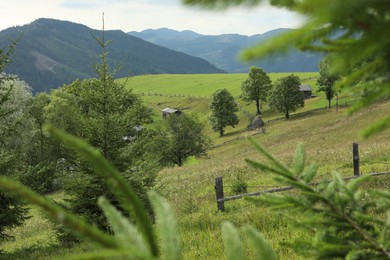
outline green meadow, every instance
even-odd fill
[[[239,97],[240,93],[240,88],[241,82],[247,78],[248,74],[170,74],[161,75],[148,75],[131,77],[126,79],[122,79],[128,87],[132,88],[135,93],[153,94],[184,95],[188,95],[196,97],[210,97],[216,90],[225,88],[235,97]],[[319,74],[316,72],[300,72],[298,73],[293,73],[297,75],[306,82],[311,82]],[[270,73],[270,77],[272,81],[284,76],[292,74],[292,73]]]
[[[316,162],[319,167],[318,180],[328,179],[335,171],[346,177],[353,174],[352,161],[352,143],[358,140],[360,148],[361,173],[390,172],[390,129],[366,140],[359,139],[360,131],[376,120],[388,114],[390,110],[390,102],[386,101],[349,115],[347,107],[357,99],[344,89],[339,96],[339,104],[343,105],[337,112],[334,106],[330,109],[325,109],[327,102],[323,93],[317,93],[315,84],[317,73],[296,73],[302,79],[302,83],[310,84],[316,97],[305,101],[305,107],[297,110],[289,120],[283,119],[281,114],[271,110],[265,105],[263,109],[263,118],[266,123],[266,132],[249,131],[245,129],[249,122],[243,111],[255,112],[254,104],[245,103],[239,99],[241,82],[246,78],[248,74],[178,75],[157,75],[139,76],[121,80],[136,93],[141,95],[145,103],[153,109],[155,122],[161,120],[160,110],[166,107],[182,109],[184,113],[194,113],[204,122],[206,130],[213,142],[214,148],[209,151],[207,158],[192,158],[182,167],[165,168],[159,173],[156,187],[170,202],[178,219],[183,248],[183,259],[224,259],[221,232],[222,221],[229,221],[240,228],[250,224],[260,231],[276,250],[281,259],[304,259],[282,244],[297,238],[310,238],[311,234],[294,227],[293,222],[302,218],[299,214],[290,212],[286,209],[275,212],[264,206],[257,206],[244,199],[230,201],[225,204],[226,211],[222,213],[217,210],[214,187],[214,177],[223,176],[225,196],[234,195],[233,185],[239,181],[246,182],[248,193],[278,187],[271,174],[254,170],[245,163],[246,158],[262,161],[263,159],[248,142],[246,138],[251,136],[287,165],[291,165],[296,146],[302,142],[305,146],[309,162]],[[74,253],[94,250],[95,246],[87,242],[68,249],[62,248],[53,235],[52,226],[36,208],[32,207],[30,211],[31,217],[24,226],[9,231],[16,238],[0,245],[6,253],[7,259],[43,259],[56,257],[65,253]],[[212,131],[208,122],[209,110],[209,97],[216,89],[225,88],[233,94],[241,105],[239,114],[240,124],[235,128],[227,127],[225,137],[220,137]],[[388,188],[390,184],[390,177],[383,176],[370,179],[363,188]],[[58,193],[48,196],[58,201],[63,198],[63,194]],[[271,75],[272,80],[292,73],[276,73]],[[253,257],[253,252],[249,251],[248,258]]]

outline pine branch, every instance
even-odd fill
[[[346,256],[347,254],[362,255],[382,255],[383,257],[390,258],[390,250],[387,244],[381,242],[375,225],[379,225],[387,228],[388,224],[374,217],[367,216],[367,210],[374,205],[369,199],[367,203],[358,189],[360,184],[367,180],[370,176],[363,176],[353,180],[347,184],[339,175],[335,174],[332,181],[328,182],[317,183],[317,187],[311,187],[309,182],[316,174],[317,168],[312,166],[306,170],[304,165],[305,159],[303,147],[298,146],[294,162],[294,171],[289,170],[284,172],[280,169],[280,162],[274,157],[267,152],[258,144],[256,144],[256,149],[267,158],[272,158],[270,166],[253,161],[247,160],[252,166],[265,171],[270,171],[278,175],[275,179],[279,182],[287,183],[301,191],[299,196],[279,195],[280,196],[264,195],[257,199],[272,205],[274,209],[280,208],[291,207],[302,212],[310,214],[311,220],[298,224],[304,227],[316,226],[316,232],[318,240],[311,241],[306,244],[315,247],[321,246],[317,255],[326,256]]]

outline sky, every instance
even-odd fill
[[[0,30],[15,26],[28,24],[39,18],[51,18],[83,24],[94,29],[102,29],[102,15],[104,11],[105,30],[140,31],[147,29],[169,28],[180,31],[185,30],[191,30],[201,34],[214,35],[233,33],[248,35],[260,34],[278,28],[297,28],[303,21],[302,17],[284,10],[271,7],[264,4],[258,7],[250,9],[246,7],[234,7],[223,11],[207,10],[181,4],[180,0],[8,0],[0,0]]]

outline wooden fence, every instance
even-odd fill
[[[204,99],[208,99],[211,97],[207,96],[196,95],[184,94],[169,94],[165,93],[147,92],[147,93],[142,92],[137,94],[137,95],[142,96],[153,96],[170,97],[184,97],[193,98]]]
[[[258,196],[265,193],[273,193],[290,190],[295,188],[292,186],[279,187],[277,188],[260,191],[249,193],[242,194],[233,196],[225,197],[224,196],[223,178],[220,176],[215,178],[215,187],[217,207],[219,211],[223,212],[225,209],[224,203],[231,200],[242,199],[240,198],[251,196]],[[359,158],[359,152],[358,143],[353,143],[353,162],[354,174],[355,175],[343,178],[344,180],[348,180],[352,179],[357,178],[362,175],[360,173],[359,163],[360,159]],[[373,177],[380,176],[390,174],[390,172],[385,172],[383,173],[372,173],[369,175]],[[316,185],[319,183],[312,183],[312,185]]]
[[[290,114],[290,118],[298,117],[301,116],[315,112],[329,109],[327,105],[324,107],[318,108],[309,110],[307,111],[296,113],[294,113]],[[338,108],[335,109],[339,110],[337,109],[341,107],[346,107],[351,105],[355,103],[358,100],[354,99],[356,100],[347,101],[341,102],[343,103],[338,104]],[[270,124],[269,123],[281,120],[285,120],[287,119],[283,116],[281,117],[277,117],[266,121],[266,124]]]

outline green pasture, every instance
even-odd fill
[[[253,115],[255,114],[255,106],[254,102],[245,102],[239,97],[241,92],[240,86],[242,81],[246,79],[247,74],[211,74],[189,75],[157,75],[137,76],[125,79],[120,79],[125,83],[127,87],[133,89],[134,93],[139,94],[143,100],[153,111],[153,118],[155,122],[162,121],[161,110],[168,107],[181,110],[186,113],[196,114],[206,127],[206,131],[217,144],[224,142],[229,138],[246,131],[246,128],[250,122],[248,117],[244,112],[246,111]],[[226,130],[226,136],[219,138],[219,135],[211,130],[211,126],[208,119],[211,113],[209,109],[210,97],[213,92],[222,88],[226,88],[235,96],[236,100],[240,105],[239,111],[237,112],[240,122],[234,129],[229,127]],[[311,111],[315,109],[326,108],[328,103],[323,92],[317,92],[316,82],[318,73],[301,73],[296,73],[301,79],[302,83],[308,84],[312,86],[314,98],[305,100],[305,106],[290,114],[293,115]],[[263,104],[262,115],[264,121],[274,120],[278,118],[283,120],[284,115],[274,110],[270,110],[267,104]],[[356,97],[350,95],[348,90],[343,90],[339,95],[339,106],[349,106],[355,102]],[[277,78],[292,74],[290,73],[271,73],[270,76],[274,82]],[[332,102],[333,108],[336,102],[336,97]]]
[[[225,196],[233,195],[232,186],[238,178],[247,182],[249,192],[272,188],[277,186],[271,174],[254,170],[245,163],[245,158],[264,160],[246,140],[246,136],[252,136],[272,153],[282,160],[286,165],[290,165],[297,144],[302,142],[306,147],[308,162],[316,162],[319,167],[318,180],[330,178],[334,171],[346,176],[352,175],[352,142],[359,141],[361,169],[362,173],[381,172],[390,171],[390,129],[367,140],[359,140],[359,131],[364,128],[371,122],[387,115],[390,108],[390,102],[383,102],[349,116],[345,113],[347,108],[341,108],[337,113],[335,109],[323,110],[269,123],[265,134],[252,131],[229,129],[225,137],[214,136],[214,143],[219,145],[209,151],[207,158],[193,159],[182,167],[166,168],[159,173],[157,184],[160,193],[167,197],[173,207],[180,226],[180,231],[183,244],[183,259],[223,259],[222,254],[221,225],[223,221],[230,221],[240,228],[248,224],[253,226],[263,233],[277,251],[281,259],[302,259],[287,247],[280,245],[295,238],[310,238],[311,234],[295,228],[292,223],[303,216],[290,214],[288,210],[273,212],[269,208],[254,205],[245,199],[230,201],[225,204],[226,212],[218,212],[215,200],[214,179],[218,176],[223,176],[224,180]],[[83,243],[70,248],[62,247],[54,236],[51,223],[44,219],[44,215],[33,207],[30,212],[32,216],[24,226],[11,230],[10,234],[15,236],[15,240],[4,242],[0,246],[6,253],[7,259],[49,259],[60,255],[94,250],[95,246],[89,243]],[[390,184],[390,177],[382,176],[371,180],[363,187],[368,188],[387,188]],[[64,195],[62,193],[50,195],[51,199],[60,200]],[[203,110],[202,105],[198,107],[194,105],[194,109]],[[185,99],[177,102],[185,102]]]
[[[293,222],[302,218],[300,214],[292,214],[287,209],[275,212],[264,206],[257,206],[244,199],[225,202],[226,212],[218,212],[215,199],[214,182],[215,177],[223,176],[225,196],[234,195],[233,186],[239,179],[248,185],[248,193],[278,187],[271,174],[254,170],[244,162],[246,158],[265,161],[247,141],[246,137],[251,136],[287,165],[291,163],[297,144],[303,143],[306,148],[309,163],[315,162],[319,167],[317,180],[328,179],[335,171],[346,177],[353,174],[352,157],[352,143],[359,141],[361,170],[363,174],[375,172],[390,172],[390,129],[367,140],[360,140],[359,132],[373,122],[387,115],[390,110],[390,101],[378,103],[351,115],[347,115],[348,105],[356,100],[346,90],[339,95],[340,110],[336,112],[334,99],[332,109],[311,110],[324,107],[327,103],[323,93],[316,93],[316,87],[311,83],[316,97],[305,101],[305,107],[300,109],[288,120],[283,119],[281,114],[263,107],[263,117],[266,122],[266,133],[245,130],[249,121],[242,111],[246,110],[254,113],[254,104],[247,104],[239,99],[240,82],[245,79],[246,74],[217,74],[213,75],[169,75],[141,76],[130,78],[125,84],[139,94],[147,89],[162,95],[143,95],[142,99],[153,110],[155,122],[161,120],[161,109],[168,107],[181,109],[186,113],[194,113],[205,123],[206,131],[213,141],[214,147],[208,151],[207,158],[192,158],[182,167],[166,168],[159,172],[156,186],[159,192],[168,199],[174,210],[179,223],[180,232],[183,243],[183,259],[223,259],[223,248],[221,234],[221,226],[224,221],[230,221],[239,228],[250,224],[260,231],[276,250],[281,259],[304,259],[282,244],[297,238],[311,238],[312,234],[294,227]],[[85,242],[70,248],[61,247],[54,235],[53,227],[36,208],[32,207],[30,211],[31,217],[24,226],[13,229],[8,232],[16,238],[0,244],[0,248],[4,250],[6,259],[48,259],[62,255],[95,250],[95,245]],[[236,128],[227,127],[225,137],[220,137],[212,131],[208,121],[209,112],[209,95],[222,86],[230,90],[236,97],[242,108],[238,112],[240,123]],[[389,189],[390,177],[384,176],[370,179],[363,188]],[[185,86],[203,86],[198,97],[187,97],[198,92]],[[61,200],[65,194],[59,193],[48,196],[52,199]],[[177,97],[166,95],[171,91],[176,93]],[[317,74],[304,74],[309,78]],[[224,83],[219,82],[218,78],[224,78]],[[312,77],[308,82],[316,82]],[[179,94],[187,96],[178,98]],[[248,257],[254,256],[250,251]],[[158,82],[163,82],[157,88]]]
[[[308,238],[311,234],[295,229],[292,223],[303,217],[284,210],[277,212],[273,212],[263,206],[255,206],[244,199],[225,202],[226,212],[222,213],[218,212],[215,199],[214,182],[215,177],[222,176],[224,180],[224,188],[225,196],[235,195],[231,189],[238,178],[244,179],[248,186],[248,193],[278,187],[271,174],[254,170],[245,163],[245,158],[265,161],[249,144],[245,137],[252,136],[260,143],[279,158],[287,165],[291,165],[292,158],[298,143],[303,143],[306,147],[308,163],[318,163],[319,169],[317,180],[329,179],[333,173],[337,172],[344,176],[349,176],[353,175],[352,156],[352,142],[359,141],[362,173],[383,172],[390,172],[390,130],[367,140],[359,139],[359,131],[367,126],[367,121],[376,120],[387,114],[390,108],[390,102],[374,105],[369,109],[347,116],[345,107],[338,112],[333,109],[321,111],[283,121],[276,121],[269,124],[265,134],[248,131],[237,133],[225,138],[234,140],[211,150],[207,159],[197,161],[180,168],[176,167],[163,170],[159,176],[159,182],[165,184],[168,198],[176,210],[180,222],[185,248],[184,259],[220,259],[223,250],[220,229],[222,222],[228,220],[240,227],[249,224],[259,229],[277,250],[281,259],[301,259],[287,248],[279,244],[295,238]],[[390,175],[371,179],[364,187],[387,188],[390,183]]]
[[[133,89],[134,93],[141,94],[165,94],[173,96],[176,95],[189,95],[193,97],[210,97],[216,90],[225,88],[235,97],[239,97],[241,83],[248,77],[248,73],[244,74],[168,74],[135,76],[120,80],[121,82],[125,82],[126,86]],[[301,72],[297,73],[271,73],[269,74],[272,81],[291,74],[295,74],[299,76],[303,83],[315,83],[315,78],[318,74],[318,72]]]
[[[131,77],[118,80],[124,82],[125,86],[132,89],[134,93],[139,94],[142,98],[155,112],[155,119],[159,118],[160,110],[168,107],[199,114],[204,118],[209,113],[208,108],[209,98],[216,90],[225,88],[234,96],[241,106],[241,110],[246,110],[250,112],[254,112],[254,104],[247,103],[240,99],[241,89],[241,83],[247,78],[248,74],[179,74],[172,75],[148,75]],[[292,74],[298,75],[301,79],[302,84],[308,84],[312,86],[314,98],[305,100],[305,107],[297,110],[297,113],[327,107],[327,101],[323,92],[317,92],[317,88],[316,81],[318,76],[318,72],[299,72],[297,73],[269,73],[272,81],[284,76]],[[344,89],[339,94],[339,106],[350,105],[356,101],[356,97],[351,95],[348,89]],[[284,116],[274,111],[270,111],[265,103],[263,108],[264,112],[263,117],[268,120],[277,117]],[[335,97],[331,104],[335,105],[336,99]]]

